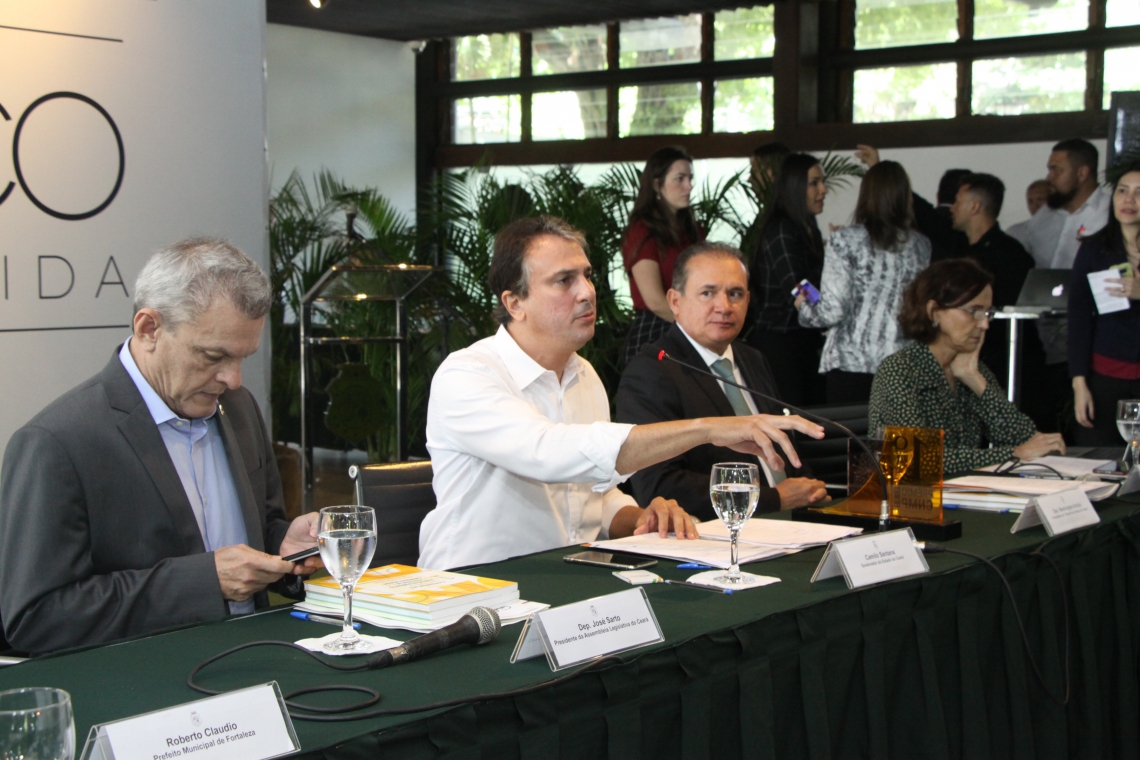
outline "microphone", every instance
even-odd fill
[[[862,440],[847,427],[837,422],[811,413],[773,397],[727,379],[704,368],[693,365],[672,356],[664,350],[660,350],[657,354],[658,361],[668,360],[694,371],[745,391],[753,395],[783,406],[799,415],[820,423],[833,425],[841,430],[848,438],[856,443],[876,464],[875,470],[882,490],[879,524],[879,531],[887,530],[889,521],[888,489],[886,479],[878,463],[879,459]]]
[[[500,631],[501,625],[499,617],[493,609],[480,606],[472,609],[457,621],[441,629],[416,637],[398,646],[381,652],[371,657],[367,662],[368,669],[377,669],[412,661],[439,651],[463,644],[472,643],[479,645],[485,644],[495,639]]]

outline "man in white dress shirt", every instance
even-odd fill
[[[1046,206],[1032,216],[1025,231],[1024,245],[1035,260],[1038,268],[1067,269],[1071,267],[1083,239],[1097,232],[1105,226],[1111,197],[1111,191],[1100,187],[1097,180],[1099,157],[1096,147],[1082,139],[1074,138],[1060,142],[1054,146],[1047,163],[1047,179],[1050,189]]]
[[[763,457],[775,467],[783,466],[774,446],[779,445],[796,466],[800,463],[784,430],[794,429],[821,438],[822,428],[801,418],[763,415],[689,420],[638,426],[610,423],[607,393],[592,366],[575,353],[593,337],[596,314],[594,286],[583,234],[559,219],[543,217],[517,220],[497,234],[488,280],[501,299],[496,309],[498,333],[448,357],[433,377],[427,424],[427,445],[433,464],[437,508],[426,517],[421,528],[419,565],[441,570],[595,540],[655,531],[693,538],[698,535],[691,519],[675,502],[656,498],[645,510],[615,487],[636,471],[708,442]]]

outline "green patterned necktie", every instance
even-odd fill
[[[713,363],[711,367],[717,375],[727,381],[724,385],[724,391],[737,416],[747,416],[753,414],[741,390],[735,386],[728,384],[736,382],[732,367],[732,362],[726,358],[721,358]],[[784,471],[774,471],[765,465],[764,469],[771,473],[773,483],[778,483],[785,479],[786,475]]]

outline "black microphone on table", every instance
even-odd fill
[[[780,405],[799,415],[818,422],[832,425],[839,429],[865,452],[876,465],[874,469],[879,480],[882,491],[882,499],[880,511],[879,530],[887,530],[889,521],[888,489],[885,475],[877,464],[879,458],[855,433],[845,426],[837,422],[811,413],[744,385],[736,383],[706,369],[675,358],[664,350],[659,350],[656,354],[658,361],[668,360],[694,371],[745,391],[753,395]]]
[[[440,629],[409,640],[398,646],[383,651],[369,658],[367,665],[369,669],[378,669],[416,660],[439,651],[463,644],[471,643],[480,645],[488,643],[496,638],[501,628],[500,618],[494,609],[480,606],[472,609],[457,621]]]

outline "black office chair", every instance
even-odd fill
[[[794,444],[802,462],[811,470],[812,476],[826,482],[830,496],[834,498],[847,495],[848,437],[834,425],[824,425],[826,437],[817,440],[804,435],[796,435]],[[868,428],[868,404],[809,407],[805,410],[827,419],[833,420],[847,427],[860,437],[866,437]]]
[[[419,534],[421,521],[437,505],[432,485],[432,467],[430,461],[384,464],[373,464],[350,467],[349,474],[355,481],[356,500],[358,504],[372,507],[376,512],[377,546],[371,565],[401,564],[414,566],[418,559]]]

